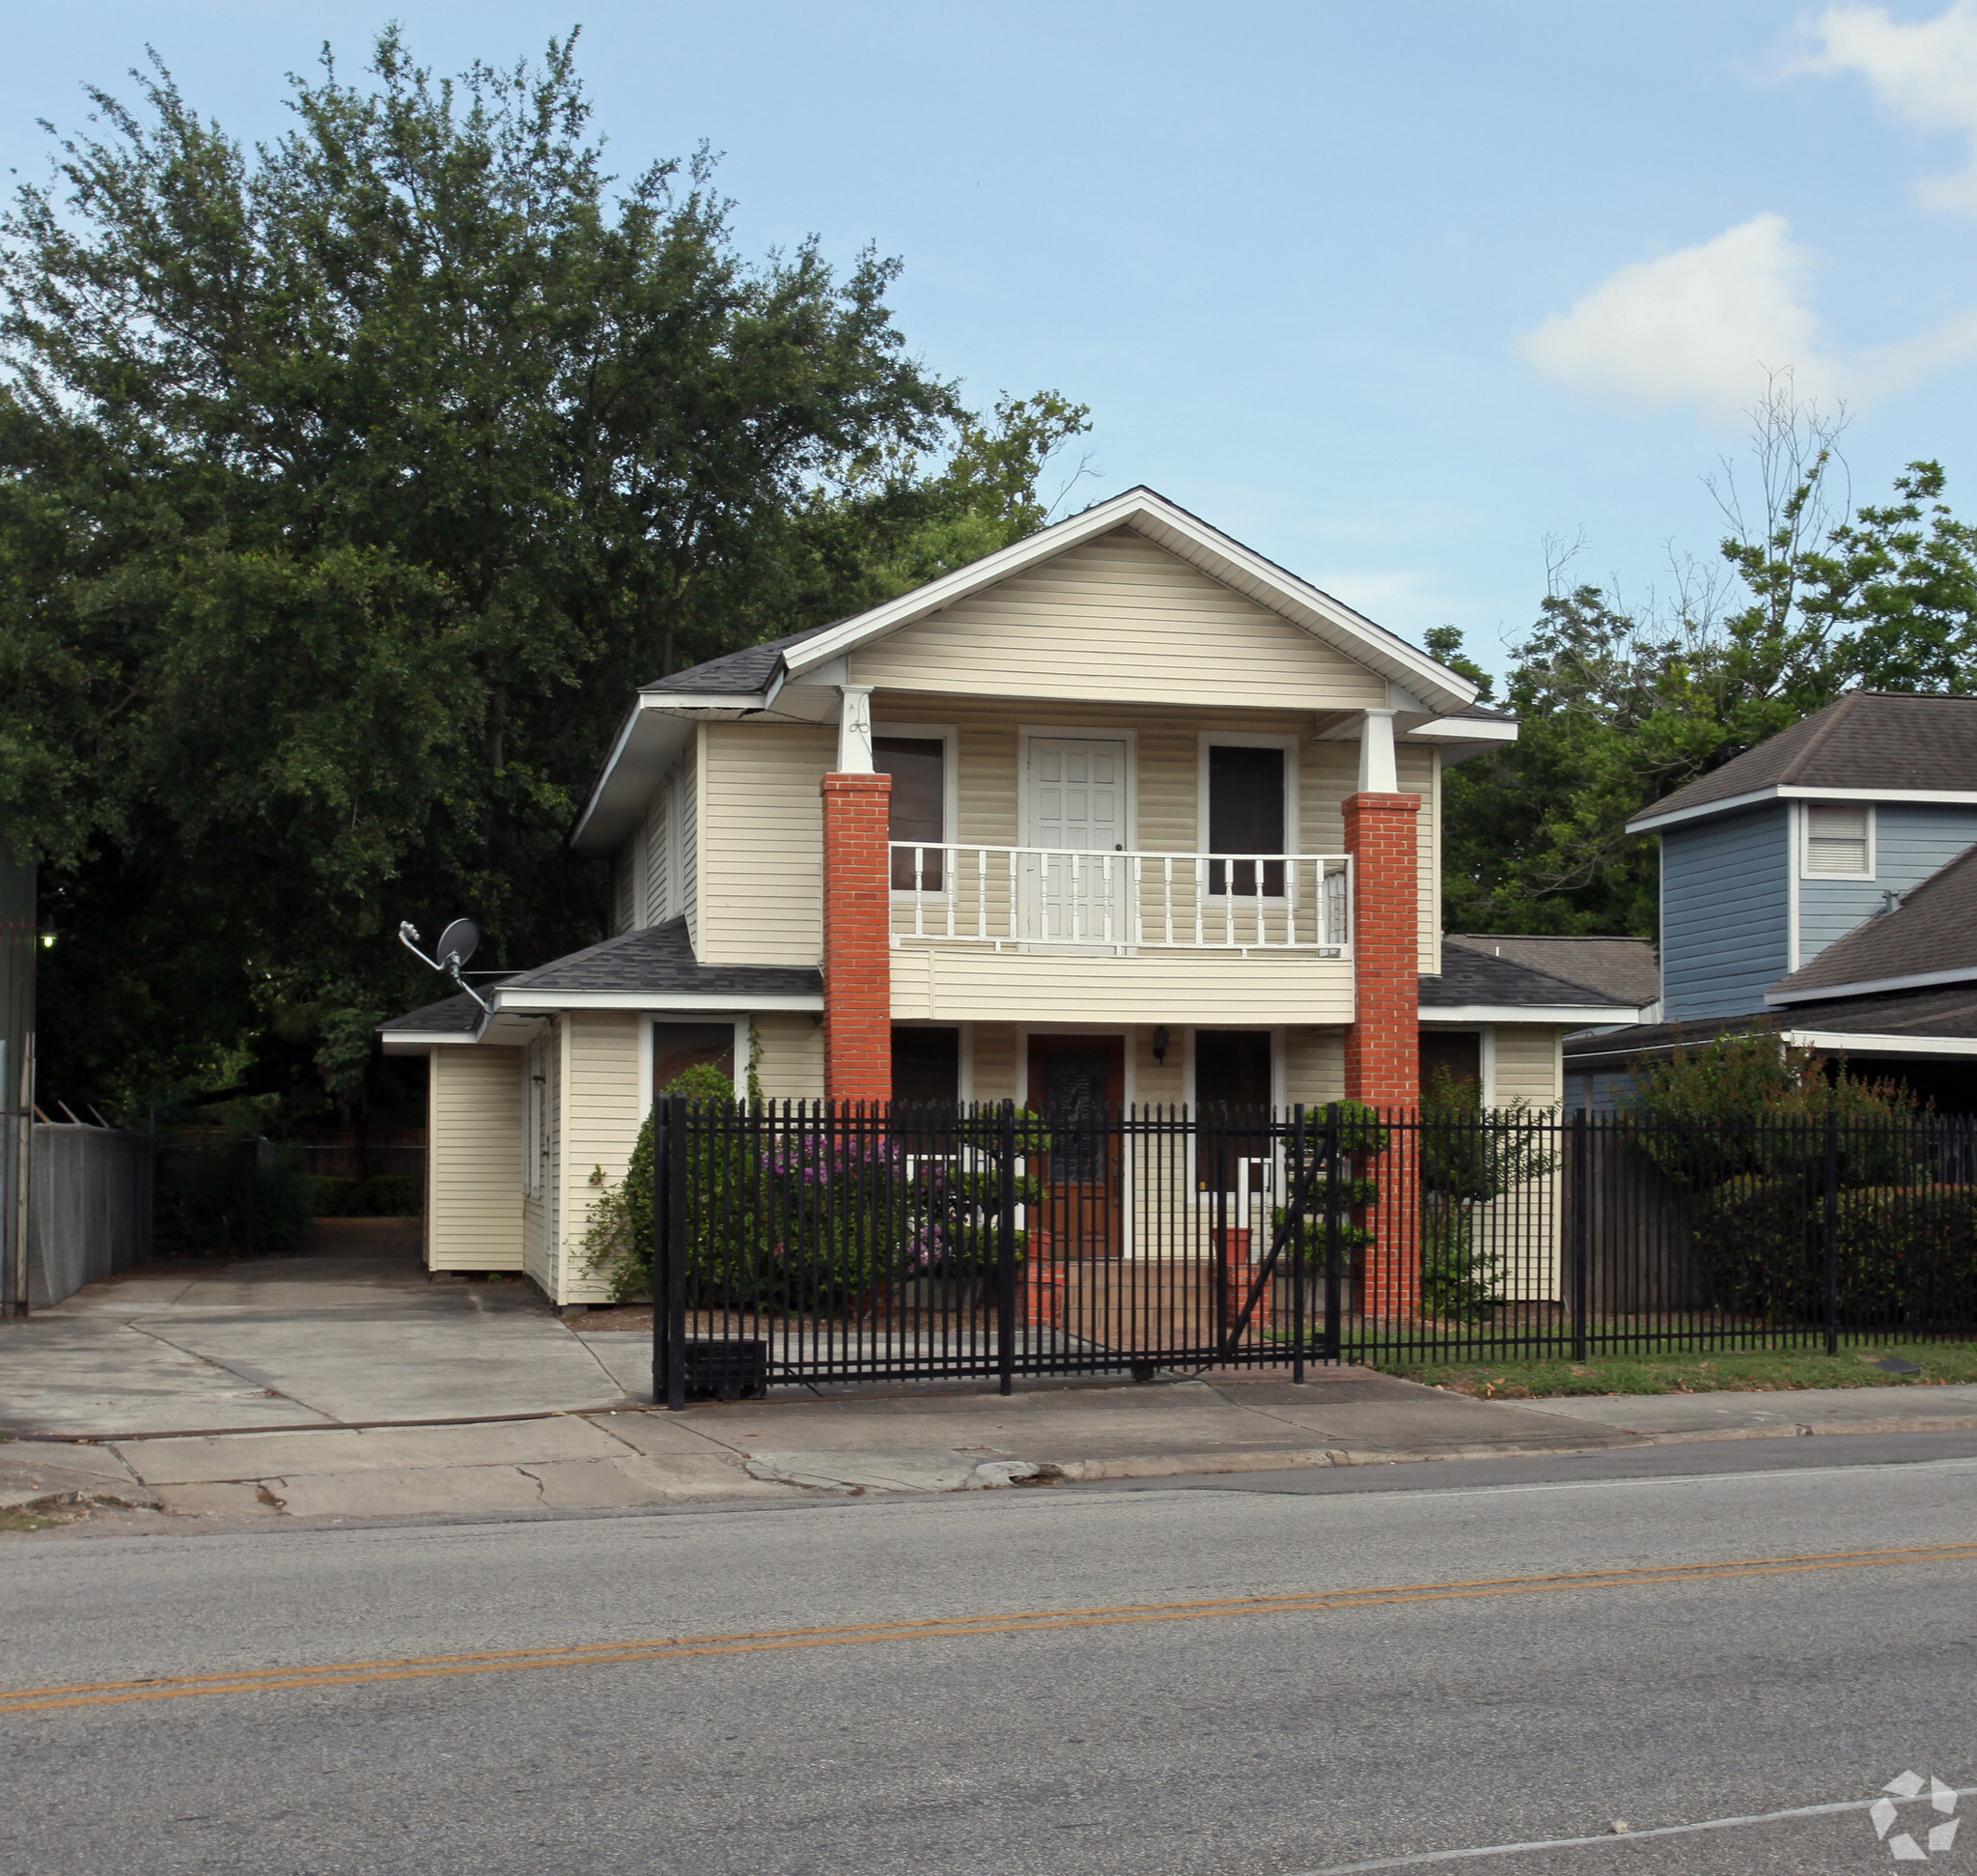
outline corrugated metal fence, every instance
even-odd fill
[[[27,1272],[30,1308],[46,1308],[86,1284],[133,1267],[152,1253],[153,1141],[148,1134],[92,1126],[38,1123],[33,1126],[27,1214]]]

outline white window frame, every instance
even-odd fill
[[[875,719],[872,725],[873,739],[895,738],[942,742],[943,747],[942,829],[941,844],[952,849],[956,843],[959,813],[958,760],[958,725],[915,724]],[[952,860],[945,870],[943,887],[926,892],[927,900],[946,900],[953,895],[958,865]],[[916,896],[912,888],[893,888],[891,894],[892,901],[911,904]],[[888,848],[888,872],[890,878],[890,844]]]
[[[1212,746],[1276,748],[1284,753],[1285,821],[1285,858],[1295,858],[1300,852],[1298,810],[1300,784],[1298,766],[1299,739],[1295,734],[1201,731],[1198,740],[1198,853],[1211,854],[1210,751]],[[1264,895],[1263,905],[1282,906],[1295,896],[1296,868],[1286,867],[1286,895]],[[1228,905],[1230,894],[1205,894],[1206,904]],[[1237,904],[1255,904],[1254,894],[1235,894]]]
[[[639,1082],[638,1106],[641,1123],[654,1112],[656,1097],[654,1063],[655,1045],[654,1032],[656,1026],[713,1026],[732,1021],[734,1035],[735,1084],[738,1098],[745,1107],[749,1104],[748,1072],[753,1044],[753,1014],[724,1017],[719,1012],[647,1012],[641,1017],[638,1071]]]
[[[525,1196],[536,1196],[544,1189],[543,1163],[546,1159],[547,1025],[525,1045],[523,1056],[524,1088],[521,1190]]]
[[[1824,881],[1874,881],[1878,876],[1878,813],[1874,803],[1852,803],[1809,801],[1801,804],[1803,810],[1799,817],[1802,831],[1799,840],[1799,874],[1801,879]],[[1864,871],[1854,872],[1813,871],[1810,865],[1815,813],[1821,808],[1852,808],[1857,805],[1865,817],[1865,840],[1866,863]]]

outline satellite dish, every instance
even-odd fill
[[[475,953],[481,940],[481,932],[471,919],[459,918],[450,923],[440,936],[435,953],[443,965],[449,962],[463,967]]]

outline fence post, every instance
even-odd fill
[[[675,1095],[663,1098],[655,1109],[654,1221],[654,1402],[674,1412],[685,1406],[685,1287],[687,1252],[687,1218],[686,1097]]]
[[[259,1139],[251,1134],[244,1142],[244,1175],[242,1198],[242,1226],[243,1255],[251,1258],[256,1252],[256,1217],[259,1155]]]
[[[1016,1304],[1016,1230],[1015,1222],[1016,1136],[1015,1101],[1005,1100],[1001,1107],[997,1240],[997,1362],[1000,1393],[1006,1396],[1013,1393]]]
[[[1290,1202],[1286,1220],[1291,1233],[1294,1362],[1293,1384],[1301,1385],[1305,1382],[1305,1268],[1303,1252],[1305,1221],[1304,1214],[1310,1200],[1305,1181],[1306,1134],[1303,1105],[1294,1106],[1293,1124],[1293,1151],[1286,1198]]]
[[[1340,1216],[1341,1170],[1342,1153],[1337,1102],[1327,1106],[1323,1135],[1325,1162],[1325,1233],[1324,1359],[1335,1364],[1341,1359],[1342,1315],[1342,1272]]]
[[[1589,1126],[1585,1108],[1575,1108],[1571,1125],[1573,1227],[1571,1299],[1573,1360],[1583,1362],[1587,1358],[1587,1299],[1589,1265]]]
[[[1230,1330],[1229,1236],[1228,1182],[1229,1184],[1227,1104],[1214,1104],[1212,1143],[1209,1158],[1214,1181],[1211,1215],[1214,1220],[1213,1285],[1215,1307],[1215,1345],[1218,1351],[1225,1351]]]
[[[1837,1222],[1839,1119],[1837,1110],[1829,1109],[1825,1117],[1824,1183],[1824,1280],[1825,1350],[1828,1357],[1836,1356],[1838,1347],[1838,1245]]]

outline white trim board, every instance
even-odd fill
[[[1422,1006],[1417,1013],[1417,1022],[1428,1026],[1489,1023],[1562,1025],[1567,1024],[1592,1025],[1616,1022],[1627,1026],[1640,1021],[1637,1006],[1502,1006],[1478,1004],[1455,1006]]]
[[[1977,794],[1967,790],[1857,789],[1827,788],[1775,783],[1753,791],[1664,814],[1649,812],[1626,823],[1626,832],[1645,832],[1768,802],[1781,800],[1887,802],[1948,805],[1977,805]]]
[[[735,994],[664,994],[621,992],[546,992],[508,993],[496,1001],[497,1012],[553,1012],[590,1010],[637,1011],[659,1017],[677,1014],[721,1014],[738,1016],[765,1012],[823,1010],[824,1000],[821,993],[774,995],[750,995]]]

